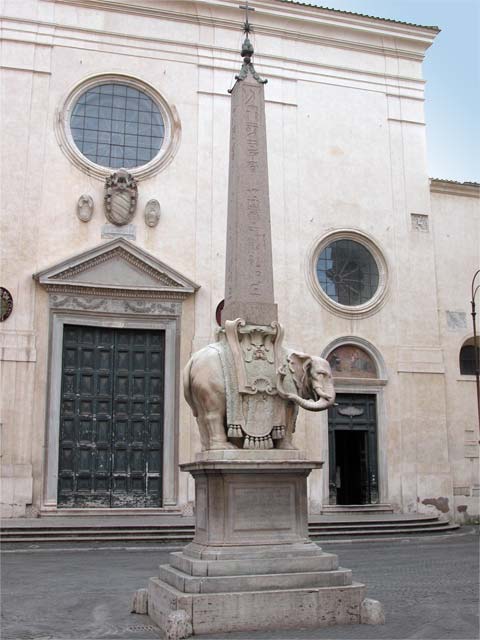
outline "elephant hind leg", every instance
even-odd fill
[[[214,411],[206,411],[202,417],[206,431],[210,435],[209,449],[213,450],[216,449],[235,449],[234,445],[228,442],[225,431],[224,424],[224,417],[221,411],[216,410]]]

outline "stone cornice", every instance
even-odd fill
[[[40,25],[44,31],[48,29],[56,36],[50,38],[50,46],[58,46],[80,48],[82,40],[86,44],[82,48],[101,45],[103,50],[118,53],[134,47],[138,55],[171,60],[231,71],[232,67],[238,67],[238,50],[207,43],[202,44],[156,37],[150,37],[49,22],[34,21],[22,18],[4,18],[4,41],[28,42],[37,44],[37,30]],[[292,80],[307,74],[313,77],[324,70],[331,74],[336,75],[341,74],[354,77],[360,75],[379,84],[385,90],[385,81],[391,80],[397,90],[403,88],[422,93],[417,98],[423,100],[424,80],[418,77],[375,71],[347,66],[334,65],[320,61],[305,60],[293,57],[286,59],[277,55],[259,54],[256,61],[261,60],[262,67],[268,77],[281,76],[286,72]],[[367,51],[366,45],[358,46],[354,43],[346,43],[332,38],[315,39],[319,45],[359,51]],[[381,54],[401,55],[402,51],[397,48],[389,52],[388,47],[381,47]],[[370,53],[379,53],[379,47],[371,47]],[[407,51],[404,57],[411,57]],[[9,34],[8,22],[11,26]],[[278,37],[282,37],[279,29]],[[403,85],[398,85],[399,79]]]
[[[437,33],[435,29],[417,26],[364,16],[339,12],[321,8],[283,3],[276,0],[257,0],[255,33],[276,37],[286,37],[305,42],[315,42],[323,46],[333,46],[418,60],[422,60],[426,49],[430,46]],[[133,2],[114,0],[42,0],[42,2],[62,4],[102,11],[130,14],[200,25],[213,26],[238,31],[240,22],[237,0],[196,0],[190,3],[179,3],[183,10],[172,10],[171,5],[167,7],[161,3],[155,6],[143,4],[140,0]],[[328,30],[332,33],[326,36],[319,32]],[[189,11],[187,7],[193,7],[196,11]]]
[[[454,181],[437,179],[430,179],[430,189],[432,193],[439,193],[449,195],[468,197],[480,198],[480,183],[464,182],[463,183]]]
[[[378,30],[384,33],[406,36],[433,41],[440,29],[436,27],[419,25],[382,18],[305,4],[281,2],[277,0],[257,0],[255,8],[255,16],[268,15],[292,20],[327,23],[336,26],[348,26],[372,30]],[[188,15],[191,21],[198,23],[210,24],[217,19],[212,18],[210,12],[215,7],[220,10],[236,10],[231,19],[223,19],[226,24],[232,23],[237,31],[242,21],[242,17],[238,10],[238,0],[193,0],[189,4],[196,4],[200,10],[194,14],[188,14],[182,11],[174,11],[161,6],[161,3],[156,6],[148,6],[140,1],[124,0],[41,0],[45,2],[52,2],[58,4],[69,4],[101,10],[110,10],[148,16],[167,15],[184,17]],[[208,7],[209,11],[202,15],[201,10],[203,6]],[[261,26],[256,24],[254,30]]]

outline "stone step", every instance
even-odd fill
[[[76,542],[89,541],[117,541],[184,542],[192,540],[194,533],[194,525],[136,525],[132,523],[106,526],[107,523],[88,525],[67,525],[57,526],[49,521],[48,525],[42,524],[26,526],[14,526],[4,525],[0,532],[0,539],[5,543],[36,543],[66,541]],[[457,530],[459,525],[452,525],[433,516],[408,516],[390,520],[386,518],[376,518],[367,520],[342,518],[341,520],[313,521],[309,522],[309,533],[312,538],[332,538],[348,536],[368,536],[399,535],[445,532]]]
[[[402,535],[416,534],[433,535],[440,533],[451,532],[459,529],[461,527],[457,524],[446,523],[434,528],[414,527],[410,528],[396,527],[381,529],[376,528],[368,529],[361,529],[350,531],[336,531],[333,537],[332,532],[320,531],[309,534],[312,539],[326,538],[331,539],[332,537],[339,538],[343,536],[353,536],[357,537],[364,536],[376,536],[393,535],[397,536]]]
[[[348,531],[378,529],[385,529],[402,528],[406,529],[411,528],[419,528],[430,529],[445,526],[449,521],[442,521],[438,519],[424,522],[414,521],[402,521],[395,523],[390,523],[379,521],[368,523],[361,523],[349,524],[345,523],[329,524],[313,524],[309,525],[309,532],[311,536],[318,531],[322,532],[333,531],[337,532]]]
[[[188,575],[197,576],[247,575],[256,574],[270,574],[278,571],[279,563],[279,558],[257,558],[253,561],[248,558],[233,560],[201,560],[190,557],[181,552],[170,553],[170,565],[176,569]],[[282,573],[318,571],[330,571],[338,569],[338,559],[336,555],[319,551],[316,555],[285,557],[281,558]]]
[[[352,584],[352,570],[340,568],[333,571],[285,573],[260,574],[202,577],[188,575],[168,565],[161,565],[159,569],[159,579],[183,593],[223,593],[271,590],[296,589],[345,586]],[[280,567],[281,563],[276,564]]]
[[[353,505],[326,505],[322,507],[322,514],[347,514],[370,513],[392,513],[395,511],[390,503],[383,503],[381,504]]]
[[[162,543],[170,542],[174,544],[191,542],[193,535],[180,536],[176,535],[170,536],[148,535],[135,534],[128,536],[104,536],[96,534],[91,535],[65,535],[61,536],[51,535],[47,537],[14,537],[2,540],[3,544],[10,543],[40,543],[63,542],[134,542],[138,541]]]
[[[195,527],[188,525],[182,527],[129,525],[110,527],[103,526],[61,527],[4,527],[1,531],[1,535],[6,541],[9,537],[54,535],[59,536],[86,535],[116,535],[120,537],[124,535],[146,534],[155,535],[175,535],[184,536],[193,535]],[[309,534],[326,531],[339,532],[344,530],[367,529],[423,527],[427,528],[444,526],[447,521],[442,521],[435,517],[420,519],[416,518],[393,521],[379,520],[360,521],[309,522]]]

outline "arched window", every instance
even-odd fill
[[[475,375],[476,370],[475,347],[474,342],[472,337],[465,342],[461,348],[460,353],[459,359],[460,373],[462,375]],[[480,357],[480,350],[477,344],[477,357]]]
[[[375,363],[369,354],[357,345],[345,344],[334,349],[327,358],[332,370],[333,377],[350,378],[378,378],[378,373]]]

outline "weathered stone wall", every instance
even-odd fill
[[[464,334],[447,330],[446,311],[469,311],[455,275],[472,273],[478,261],[478,199],[434,193],[431,202],[426,163],[421,60],[436,32],[430,30],[325,11],[268,1],[257,2],[255,40],[257,71],[269,79],[265,89],[275,295],[279,318],[286,328],[286,344],[319,356],[331,342],[353,335],[376,348],[383,361],[382,384],[378,384],[380,499],[403,511],[434,510],[450,516],[464,505],[473,514],[475,456],[464,456],[472,427],[472,381],[458,380],[457,356]],[[62,152],[58,127],[65,99],[72,89],[94,74],[123,73],[155,87],[176,116],[177,149],[168,165],[139,181],[139,203],[134,221],[137,245],[202,286],[183,306],[178,377],[190,354],[214,339],[214,310],[223,297],[227,198],[230,98],[227,92],[240,65],[238,27],[242,19],[236,2],[163,2],[157,7],[139,0],[120,12],[74,1],[14,0],[4,3],[3,138],[2,283],[14,296],[14,312],[0,327],[4,347],[2,363],[4,496],[6,515],[21,515],[30,503],[36,511],[44,506],[50,325],[48,296],[31,274],[102,243],[104,181],[87,173]],[[339,314],[321,302],[313,273],[315,250],[320,239],[339,229],[362,234],[384,256],[384,294],[376,306],[359,315]],[[297,446],[308,448],[312,457],[327,460],[326,415],[301,414],[297,429]],[[178,462],[188,462],[199,449],[197,430],[186,403],[180,397],[178,416]],[[310,508],[317,513],[328,500],[328,465],[309,477]],[[96,207],[91,221],[85,224],[76,217],[77,198],[84,193],[92,197]],[[183,473],[177,473],[177,505],[182,506],[193,500],[193,484]],[[153,197],[161,203],[160,224],[152,228],[144,224],[143,207]],[[445,257],[454,254],[462,263],[449,269]],[[429,231],[422,230],[424,217],[429,216]],[[469,495],[459,495],[460,487],[469,487]]]
[[[452,183],[447,181],[432,180],[432,232],[434,236],[436,259],[436,271],[439,307],[438,319],[445,364],[445,401],[448,436],[447,444],[453,485],[453,502],[449,505],[456,520],[467,522],[478,520],[480,496],[479,455],[479,428],[474,375],[460,375],[459,356],[462,343],[473,336],[471,312],[471,281],[480,264],[480,187],[473,185]],[[477,293],[476,301],[478,310],[479,301]]]

